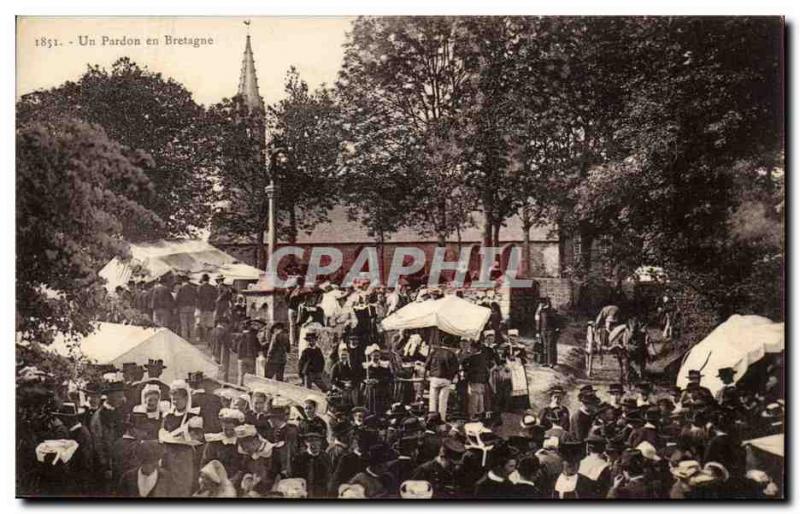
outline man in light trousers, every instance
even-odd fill
[[[446,420],[448,401],[453,382],[459,370],[459,363],[455,353],[450,349],[440,346],[435,346],[430,352],[425,364],[425,371],[430,383],[429,396],[429,412],[439,412],[443,421]]]

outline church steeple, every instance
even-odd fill
[[[238,90],[238,94],[242,97],[245,104],[251,112],[257,110],[264,111],[265,107],[263,99],[259,93],[254,61],[249,32],[246,37],[246,44],[243,59]],[[249,31],[249,23],[246,23]]]

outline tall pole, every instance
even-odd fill
[[[273,271],[271,265],[272,256],[273,256],[276,248],[277,240],[275,227],[276,209],[276,202],[275,198],[276,190],[274,179],[270,173],[270,181],[265,190],[268,201],[268,210],[267,231],[268,235],[266,260],[267,264],[267,273],[269,274]],[[268,169],[271,159],[268,155]]]

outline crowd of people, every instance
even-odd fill
[[[246,372],[280,381],[296,381],[315,393],[298,403],[258,388],[217,387],[199,372],[167,384],[160,380],[164,362],[130,363],[105,375],[100,383],[74,385],[42,405],[56,406],[38,411],[33,430],[18,447],[18,455],[34,495],[145,497],[204,497],[616,499],[753,498],[781,496],[782,476],[741,443],[749,439],[783,432],[782,367],[779,362],[765,371],[770,378],[737,387],[732,369],[714,370],[727,386],[716,396],[701,385],[703,372],[692,370],[687,388],[666,391],[643,379],[636,384],[584,385],[573,392],[560,384],[549,388],[547,406],[532,406],[526,365],[555,366],[559,324],[548,300],[536,309],[533,341],[521,339],[518,328],[508,327],[492,294],[421,287],[410,294],[408,288],[377,289],[364,282],[346,290],[327,283],[308,288],[299,283],[288,295],[289,322],[270,325],[248,317],[244,304],[220,278],[215,288],[206,275],[194,286],[184,278],[176,289],[161,284],[131,292],[131,302],[151,312],[155,323],[174,326],[191,341],[207,341],[227,383],[235,354],[239,380]],[[461,339],[433,329],[384,333],[380,321],[410,302],[435,300],[446,294],[457,294],[491,309],[488,323],[478,340]],[[19,387],[34,388],[47,379],[34,368],[18,368]]]

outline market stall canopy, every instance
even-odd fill
[[[722,389],[723,385],[716,372],[721,368],[729,367],[735,369],[734,381],[741,379],[750,366],[763,358],[766,354],[783,352],[784,348],[784,324],[774,322],[761,316],[736,314],[717,327],[704,339],[689,351],[679,371],[676,384],[683,389],[688,383],[687,375],[689,370],[700,370],[702,374],[701,384],[715,394]]]
[[[439,299],[420,302],[414,302],[403,307],[382,321],[382,327],[386,330],[399,330],[435,327],[447,333],[472,340],[478,339],[490,316],[491,312],[489,308],[479,306],[456,296],[449,295]]]
[[[232,256],[201,240],[161,240],[153,242],[129,244],[130,259],[124,260],[113,258],[98,274],[107,281],[106,288],[113,292],[117,286],[125,286],[138,269],[150,280],[154,280],[170,272],[187,274],[193,282],[199,282],[202,274],[207,273],[212,276],[222,274],[228,282],[235,280],[258,280],[261,270],[240,262]]]
[[[742,445],[749,445],[776,456],[784,457],[785,448],[784,435],[782,432],[781,434],[777,434],[749,440],[743,442]]]
[[[218,369],[216,364],[199,349],[166,328],[153,328],[102,322],[97,324],[96,331],[74,342],[61,335],[57,336],[48,349],[64,356],[78,357],[82,356],[97,364],[111,364],[121,369],[124,362],[134,362],[141,365],[146,364],[149,359],[162,359],[165,366],[161,379],[168,383],[177,378],[186,378],[189,372],[202,371],[206,377],[216,378]]]

